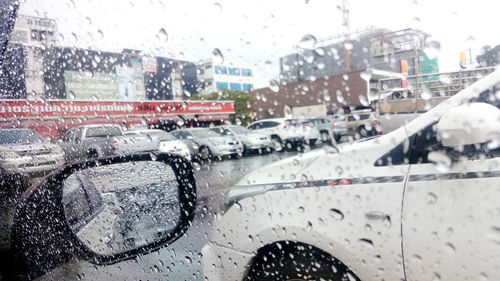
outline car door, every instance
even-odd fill
[[[486,151],[478,146],[465,147],[463,151],[453,151],[443,154],[443,147],[437,139],[433,124],[417,135],[410,160],[411,164],[404,194],[402,227],[404,262],[407,280],[500,280],[500,251],[491,249],[499,249],[500,237],[500,206],[496,198],[500,197],[500,155],[494,151]],[[462,157],[461,161],[454,161],[452,157]],[[429,161],[434,158],[434,162]]]

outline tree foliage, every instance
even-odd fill
[[[488,46],[483,47],[483,54],[476,57],[477,62],[483,67],[488,66],[495,66],[500,63],[500,44],[492,48]]]
[[[249,93],[241,91],[231,90],[219,90],[221,91],[211,93],[207,95],[203,95],[197,94],[191,96],[190,100],[197,100],[230,101],[234,101],[235,114],[230,116],[230,120],[232,124],[240,124],[244,126],[252,122],[253,120],[252,116],[254,115],[252,110],[252,106],[255,100],[255,98]]]

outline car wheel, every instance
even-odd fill
[[[210,150],[207,146],[201,146],[199,150],[199,156],[202,161],[208,161],[212,159],[212,154]]]
[[[276,136],[272,136],[272,140],[275,151],[282,151],[283,149],[283,143],[280,137]]]
[[[360,126],[358,130],[359,133],[361,137],[368,137],[369,135],[369,131],[364,127],[366,126]]]
[[[259,280],[266,281],[315,280],[329,280],[333,281],[350,280],[359,280],[346,266],[323,251],[305,244],[292,244],[286,245],[287,241],[277,243],[277,244],[264,249],[257,257],[251,268],[245,281],[252,281]]]
[[[340,143],[341,137],[341,135],[337,135],[339,134],[335,135],[334,134],[334,139],[336,143]]]
[[[94,149],[90,149],[87,154],[87,158],[90,159],[95,159],[99,157],[99,153]]]
[[[322,131],[321,134],[321,141],[325,143],[329,142],[330,140],[330,138],[328,132],[324,131]]]

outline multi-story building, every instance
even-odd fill
[[[0,89],[0,99],[35,99],[116,100],[130,101],[139,100],[183,100],[197,91],[196,65],[190,62],[161,57],[155,57],[143,56],[140,50],[125,49],[120,53],[59,46],[58,41],[57,22],[52,19],[41,18],[19,15],[14,28],[12,37],[6,51],[5,61],[0,72],[0,83],[5,86]]]
[[[360,30],[347,35],[341,34],[326,38],[317,41],[313,49],[295,47],[297,52],[280,58],[280,79],[282,83],[289,83],[309,80],[321,77],[328,77],[350,72],[371,69],[400,73],[403,67],[407,71],[406,75],[413,75],[417,73],[429,73],[429,71],[439,71],[435,67],[431,69],[425,69],[429,65],[437,66],[437,61],[430,63],[423,52],[428,34],[417,30],[409,29],[394,31],[372,27]]]
[[[255,74],[255,67],[250,64],[242,62],[225,61],[222,63],[217,63],[217,60],[213,59],[209,59],[202,61],[197,65],[198,86],[200,94],[207,94],[221,89],[225,89],[245,91],[250,91],[254,88]]]

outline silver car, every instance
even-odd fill
[[[274,149],[273,143],[270,137],[266,135],[254,132],[244,127],[236,125],[225,125],[221,126],[216,126],[211,129],[225,136],[233,136],[240,141],[243,145],[243,149],[245,153],[255,150],[266,151],[270,151]]]
[[[49,172],[65,163],[63,151],[59,145],[46,142],[39,134],[32,130],[28,129],[0,129],[0,166],[1,174],[9,174],[13,173],[27,175]]]
[[[203,160],[210,160],[215,158],[220,159],[224,156],[234,156],[239,157],[243,151],[243,144],[233,136],[225,136],[208,128],[191,128],[189,129],[184,129],[172,131],[171,134],[180,139],[190,139],[198,144],[198,152],[196,158]]]
[[[336,115],[337,116],[321,117],[317,117],[308,119],[305,121],[309,124],[313,124],[319,131],[321,135],[321,140],[324,142],[330,142],[334,140],[338,144],[343,136],[347,136],[349,133],[346,125],[344,116]]]

